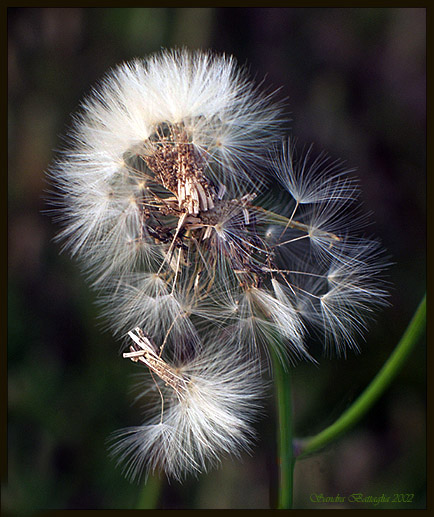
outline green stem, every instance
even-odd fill
[[[276,390],[276,397],[278,420],[278,428],[277,439],[279,470],[278,499],[278,509],[288,509],[292,508],[293,500],[293,475],[295,460],[293,453],[292,438],[293,438],[291,381],[289,373],[285,370],[279,358],[272,351],[273,368]]]
[[[160,495],[161,487],[161,480],[155,475],[149,475],[145,484],[144,485],[139,497],[136,507],[136,509],[155,509]]]
[[[405,362],[409,354],[416,344],[422,335],[425,328],[426,318],[426,295],[425,295],[401,339],[394,351],[382,368],[370,384],[349,408],[331,425],[315,436],[301,440],[296,441],[295,445],[298,451],[297,459],[301,457],[314,452],[333,441],[357,423],[373,405],[391,383]]]

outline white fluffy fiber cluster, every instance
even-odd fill
[[[235,195],[238,189],[256,188],[260,182],[260,165],[275,140],[282,117],[280,107],[271,101],[272,96],[260,93],[248,79],[244,71],[238,69],[232,57],[218,56],[201,52],[174,51],[161,53],[144,60],[138,60],[122,64],[108,73],[101,83],[82,104],[81,113],[75,117],[75,123],[71,133],[71,146],[52,168],[51,180],[59,189],[59,219],[65,221],[65,228],[60,237],[73,252],[88,256],[106,244],[106,253],[117,248],[116,241],[121,235],[133,238],[138,214],[134,200],[141,183],[141,178],[133,176],[124,159],[150,138],[158,125],[167,122],[173,124],[183,123],[188,129],[192,142],[204,155],[208,163],[207,172],[215,182],[221,183]]]
[[[187,472],[199,472],[216,463],[224,453],[238,454],[250,445],[262,384],[255,353],[259,347],[272,345],[283,360],[303,358],[311,359],[304,341],[309,324],[319,329],[330,346],[344,355],[347,348],[357,349],[356,336],[364,331],[367,314],[387,297],[379,275],[384,267],[379,243],[364,236],[360,229],[366,221],[356,213],[357,187],[338,162],[333,162],[324,154],[313,160],[311,148],[299,158],[289,144],[281,150],[275,147],[281,138],[282,107],[257,89],[231,57],[182,50],[161,52],[148,58],[125,63],[110,71],[84,102],[71,131],[69,145],[49,173],[57,191],[52,198],[63,229],[59,237],[72,254],[79,256],[95,287],[100,290],[104,313],[116,333],[122,335],[139,326],[159,345],[166,344],[164,359],[188,381],[188,391],[181,396],[153,375],[156,398],[154,414],[143,425],[118,432],[113,448],[131,479],[138,478],[143,469],[162,468],[169,475],[179,479]],[[173,251],[161,236],[155,240],[144,222],[144,200],[152,210],[153,198],[148,197],[142,168],[134,166],[140,153],[144,153],[164,126],[183,128],[195,153],[200,155],[208,185],[213,185],[224,208],[206,228],[201,247],[194,241],[190,249]],[[247,273],[263,278],[257,285],[246,286],[234,270],[245,265]],[[267,182],[270,177],[280,184],[278,202],[267,202]],[[196,285],[208,277],[209,288],[198,294]],[[257,195],[264,200],[262,206],[253,204]],[[162,275],[171,271],[170,282]],[[160,415],[161,394],[164,406]]]
[[[162,469],[168,476],[181,480],[189,473],[198,474],[219,463],[223,455],[238,454],[242,450],[249,450],[255,435],[252,425],[258,416],[263,389],[257,360],[250,355],[242,354],[223,338],[208,339],[207,347],[192,360],[179,367],[179,374],[188,380],[186,393],[181,395],[176,393],[162,382],[151,386],[151,393],[146,393],[155,403],[150,409],[143,425],[122,429],[111,436],[111,453],[117,458],[127,478],[138,481],[142,470]],[[160,392],[164,398],[163,419],[160,410]],[[143,398],[143,392],[139,392],[138,399]],[[143,384],[150,383],[146,377]]]

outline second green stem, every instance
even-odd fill
[[[420,304],[400,341],[389,358],[370,384],[346,411],[331,425],[315,436],[301,440],[296,441],[299,457],[300,458],[314,452],[330,443],[356,424],[366,413],[370,409],[391,383],[405,363],[408,356],[419,340],[425,329],[426,321],[426,294]]]
[[[272,356],[274,377],[276,390],[276,400],[278,424],[277,437],[279,478],[278,489],[278,509],[291,509],[293,504],[293,480],[295,457],[294,459],[292,440],[293,442],[292,403],[291,381],[289,373],[284,368],[279,358],[273,352]]]

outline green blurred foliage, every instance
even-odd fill
[[[318,152],[324,149],[357,170],[366,210],[375,212],[371,231],[382,239],[395,264],[390,271],[391,307],[380,313],[358,355],[349,355],[347,359],[320,358],[320,367],[302,363],[293,369],[296,431],[300,436],[316,433],[333,421],[368,384],[395,346],[425,290],[425,123],[425,9],[415,8],[9,8],[8,15],[9,112],[8,250],[9,272],[8,299],[8,471],[2,482],[2,510],[17,515],[44,509],[100,509],[135,508],[142,488],[126,482],[107,456],[105,440],[113,430],[140,422],[140,408],[130,406],[131,365],[119,360],[119,345],[104,328],[91,292],[75,263],[52,241],[57,229],[46,214],[44,173],[81,98],[104,73],[119,62],[173,46],[210,49],[234,55],[267,88],[281,87],[278,97],[286,98],[293,121],[288,125],[301,146],[313,143]],[[392,387],[357,428],[321,454],[300,462],[296,468],[295,507],[327,508],[310,502],[310,493],[329,495],[363,492],[368,495],[415,493],[411,508],[425,507],[425,354],[422,342]],[[220,469],[182,484],[162,482],[159,508],[268,508],[274,504],[276,476],[273,403],[271,392],[266,415],[257,426],[260,439],[251,456],[244,455],[241,462],[225,459]]]

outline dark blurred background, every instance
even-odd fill
[[[314,151],[325,150],[358,170],[365,209],[374,213],[371,231],[382,239],[395,264],[390,268],[391,306],[379,313],[358,356],[350,354],[347,359],[321,359],[319,367],[303,363],[293,369],[296,432],[300,437],[314,434],[333,422],[373,378],[395,346],[425,291],[425,209],[426,93],[425,89],[426,11],[420,8],[36,8],[8,9],[9,138],[8,227],[8,469],[2,483],[2,509],[18,515],[37,509],[101,509],[134,508],[141,488],[128,483],[107,457],[105,439],[114,430],[141,422],[140,408],[131,406],[131,365],[119,359],[119,344],[102,329],[94,299],[77,266],[52,240],[58,229],[44,212],[45,171],[81,98],[103,74],[117,63],[171,46],[210,49],[235,55],[267,89],[281,87],[278,97],[287,98],[291,132],[301,145],[314,143]],[[310,494],[347,495],[358,491],[372,496],[415,493],[412,505],[380,505],[376,508],[425,507],[425,342],[420,343],[389,390],[356,428],[322,453],[296,464],[295,503],[296,508],[331,508],[310,502]],[[273,399],[270,393],[268,413],[257,426],[261,439],[251,455],[244,455],[241,461],[225,460],[220,469],[181,484],[163,482],[159,508],[268,508],[274,504],[276,478]],[[338,508],[374,507],[342,504]]]

